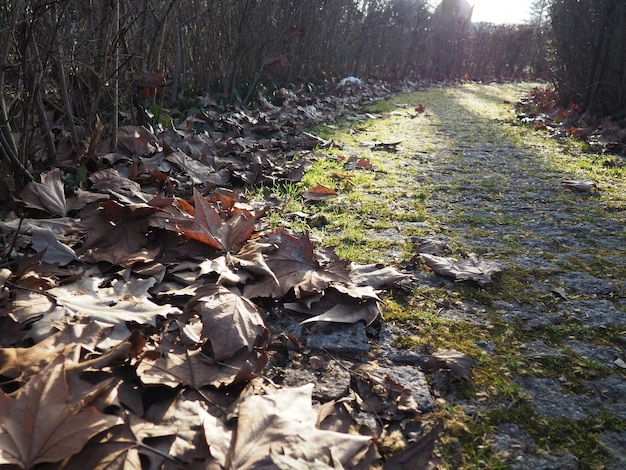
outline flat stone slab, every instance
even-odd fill
[[[613,368],[618,368],[617,364],[614,362],[619,358],[626,361],[626,356],[623,350],[619,351],[618,349],[612,347],[595,345],[595,344],[578,340],[567,340],[560,343],[565,347],[570,349],[579,356],[585,359],[594,361],[599,364]]]
[[[578,272],[571,272],[551,277],[554,280],[566,289],[570,290],[578,294],[591,296],[594,295],[606,295],[612,293],[614,290],[614,286],[610,283],[586,273]]]
[[[521,346],[525,351],[524,355],[530,358],[536,359],[549,358],[556,358],[565,357],[565,354],[558,349],[547,345],[544,340],[538,339],[530,343],[526,343]]]
[[[616,432],[618,431],[607,431],[601,434],[601,443],[608,451],[611,461],[611,466],[607,468],[614,470],[617,470],[626,468],[626,431]]]
[[[375,375],[388,377],[392,380],[411,390],[412,396],[417,404],[420,411],[425,412],[434,410],[434,400],[424,374],[419,368],[407,365],[389,367],[383,366],[376,371]]]
[[[491,447],[495,454],[512,469],[524,470],[529,469],[560,470],[573,470],[578,469],[578,462],[574,455],[568,452],[559,451],[553,453],[539,452],[534,441],[528,433],[522,428],[516,424],[512,423],[502,423],[490,437]]]
[[[609,300],[600,299],[598,300],[589,300],[567,301],[560,304],[560,309],[562,314],[570,316],[580,321],[586,325],[593,327],[605,326],[613,324],[617,324],[622,325],[626,324],[626,313],[616,308]]]
[[[319,350],[334,354],[355,357],[369,352],[369,344],[364,325],[362,323],[352,324],[344,324],[320,322],[303,329],[303,333],[306,349],[312,351]]]
[[[540,327],[558,324],[562,322],[562,316],[557,314],[552,314],[546,311],[545,305],[541,304],[534,306],[527,307],[503,301],[494,301],[492,305],[502,320],[508,323],[521,323],[524,330],[533,330]]]
[[[282,384],[291,387],[296,387],[310,383],[314,383],[313,397],[323,403],[345,397],[349,392],[351,377],[348,371],[333,360],[329,360],[327,366],[321,370],[314,372],[308,369],[286,368],[282,369],[283,379]]]
[[[546,260],[539,256],[520,255],[512,258],[511,262],[524,269],[530,269],[544,271],[559,271],[561,268],[556,264]]]
[[[378,344],[382,357],[381,359],[391,361],[392,363],[404,365],[413,365],[418,366],[424,363],[427,358],[425,355],[410,349],[399,348],[393,345],[393,343],[397,338],[402,336],[402,332],[399,328],[392,325],[382,324],[378,334]]]
[[[585,395],[571,395],[566,392],[558,380],[550,378],[545,378],[534,376],[524,376],[516,379],[523,391],[529,395],[527,399],[537,415],[553,418],[564,418],[577,421],[582,420],[590,416],[594,416],[598,414],[597,404],[597,400]]]

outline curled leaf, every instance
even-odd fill
[[[438,274],[460,281],[470,280],[476,282],[481,286],[488,284],[493,282],[492,276],[502,271],[500,267],[496,262],[483,260],[473,253],[467,255],[459,260],[448,257],[442,257],[420,252],[420,257],[424,260],[425,264]]]

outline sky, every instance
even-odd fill
[[[468,0],[470,4],[474,3],[474,8],[472,18],[473,22],[510,23],[523,23],[529,20],[530,16],[530,6],[533,0]]]

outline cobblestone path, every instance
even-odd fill
[[[469,85],[415,93],[396,98],[396,103],[408,103],[369,126],[343,149],[363,155],[357,141],[402,141],[396,154],[365,150],[366,155],[385,160],[386,172],[366,196],[392,200],[397,213],[417,211],[417,196],[426,211],[423,217],[394,222],[392,228],[377,229],[374,215],[368,236],[392,242],[384,257],[402,260],[414,236],[428,236],[449,245],[451,257],[467,251],[500,263],[504,270],[498,282],[483,289],[438,277],[418,262],[413,266],[417,279],[414,294],[415,321],[397,321],[392,315],[380,340],[382,345],[416,342],[405,350],[408,355],[436,345],[436,328],[423,325],[434,313],[438,329],[445,330],[441,345],[451,347],[456,329],[460,349],[478,359],[472,384],[459,384],[435,373],[429,384],[437,404],[460,422],[461,431],[449,427],[442,446],[445,461],[450,467],[544,469],[595,468],[626,468],[626,248],[625,240],[626,188],[623,171],[612,171],[609,157],[584,153],[578,144],[557,143],[547,135],[515,124],[513,105],[529,89],[528,85]],[[562,188],[563,179],[594,179],[600,190],[582,194]],[[420,102],[426,111],[417,115],[414,109]]]

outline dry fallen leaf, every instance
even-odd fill
[[[145,352],[137,369],[137,374],[144,385],[163,385],[173,388],[183,385],[196,389],[211,385],[217,388],[248,380],[253,373],[261,370],[265,364],[264,356],[251,353],[242,349],[233,356],[220,362],[216,361],[199,349],[189,349],[177,344],[173,344],[167,339],[163,339],[160,343],[158,350]]]
[[[458,260],[450,257],[442,257],[420,252],[420,257],[424,260],[425,264],[435,271],[436,273],[447,277],[451,277],[458,281],[470,280],[476,282],[482,287],[492,282],[492,276],[502,271],[497,263],[480,259],[476,254],[471,253]]]
[[[436,464],[438,459],[433,455],[434,446],[439,435],[443,429],[443,422],[440,422],[424,436],[400,452],[387,459],[384,466],[384,470],[434,470],[440,467]]]
[[[64,191],[64,186],[60,176],[60,170],[56,168],[41,176],[42,183],[31,182],[23,189],[20,195],[21,200],[29,207],[36,208],[57,216],[63,217],[67,214],[66,201]]]
[[[445,369],[449,369],[455,378],[461,378],[466,380],[470,380],[472,375],[472,369],[477,365],[475,360],[470,356],[455,350],[446,350],[440,349],[431,355],[431,357],[424,362],[426,366],[433,370]]]
[[[299,466],[287,468],[320,468],[313,465],[316,460],[331,468],[351,468],[367,451],[373,443],[371,437],[320,430],[316,428],[317,414],[312,407],[312,397],[313,383],[295,388],[285,388],[264,396],[254,395],[243,398],[239,404],[236,434],[230,456],[229,468],[236,468],[240,470],[262,468],[276,468],[271,454],[276,453],[289,459],[292,466],[295,461]]]
[[[380,315],[380,305],[375,293],[372,297],[356,298],[331,288],[326,290],[321,298],[317,301],[309,303],[297,302],[283,304],[285,309],[312,316],[301,323],[308,323],[318,321],[345,323],[356,323],[360,321],[364,321],[366,325],[370,324]]]
[[[45,228],[33,227],[32,232],[32,247],[37,252],[45,251],[42,258],[43,261],[49,263],[57,263],[62,266],[70,263],[78,259],[74,250],[68,246],[60,242],[49,228]]]
[[[88,408],[84,396],[72,397],[68,388],[63,354],[59,356],[18,391],[15,398],[10,398],[0,390],[0,465],[17,465],[23,468],[31,468],[41,462],[58,462],[78,452],[90,438],[102,431],[121,423],[121,419],[115,416],[102,414],[93,408]],[[87,396],[93,397],[109,386],[110,381],[104,381],[97,384]]]
[[[181,219],[168,222],[165,228],[182,233],[190,239],[196,240],[222,251],[227,252],[237,251],[252,235],[256,221],[263,213],[263,211],[253,215],[246,210],[237,210],[225,221],[216,208],[198,191],[194,188],[194,200],[195,206],[193,222]]]
[[[347,277],[345,272],[333,272],[321,266],[319,262],[312,243],[307,233],[299,237],[288,234],[285,229],[273,231],[270,237],[271,244],[260,241],[252,242],[258,246],[260,251],[264,251],[267,266],[274,273],[274,277],[266,277],[259,282],[253,284],[249,284],[244,287],[244,296],[248,298],[263,297],[279,298],[285,296],[293,287],[296,298],[302,298],[318,293],[328,287],[332,281],[340,282]],[[253,249],[248,245],[248,251]]]
[[[248,299],[233,293],[224,287],[215,285],[210,285],[198,290],[197,295],[188,302],[184,310],[187,314],[194,312],[201,317],[202,325],[201,338],[209,340],[214,360],[219,361],[232,357],[241,349],[245,348],[250,352],[259,347],[263,347],[267,343],[268,332],[264,324],[261,310]]]
[[[592,191],[598,187],[594,182],[590,181],[570,180],[563,180],[562,183],[563,188],[571,190],[577,192],[587,193]]]
[[[303,198],[313,201],[319,201],[328,199],[337,196],[337,192],[329,188],[318,183],[316,186],[307,190],[302,193]]]

